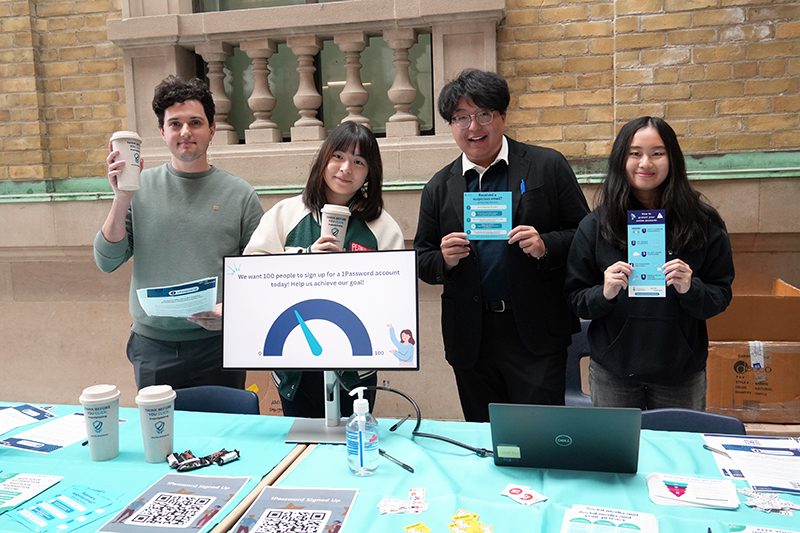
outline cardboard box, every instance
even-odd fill
[[[771,295],[736,295],[727,311],[708,322],[710,343],[707,370],[708,382],[707,411],[736,416],[744,422],[779,423],[800,423],[800,326],[800,289],[777,279]]]

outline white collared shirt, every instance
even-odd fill
[[[475,169],[479,177],[479,191],[482,177],[487,170],[500,161],[504,161],[507,165],[509,164],[508,157],[509,148],[508,147],[508,143],[505,135],[503,135],[501,149],[493,162],[487,167],[483,167],[471,161],[467,158],[466,154],[462,153],[462,175],[465,175],[468,170]]]

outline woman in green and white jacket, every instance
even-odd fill
[[[322,145],[312,165],[303,194],[280,201],[264,215],[245,249],[244,254],[347,252],[398,249],[405,247],[402,232],[395,220],[383,209],[382,188],[382,163],[377,141],[369,128],[348,120],[332,131]],[[280,394],[284,414],[288,416],[315,418],[324,418],[323,385],[323,373],[314,371],[294,372],[279,371],[273,374]],[[321,210],[324,204],[347,206],[351,212],[342,250],[338,248],[334,236],[321,234],[320,218]],[[338,372],[341,386],[350,389],[355,386],[377,384],[377,374],[373,372]],[[352,413],[352,400],[343,392],[340,396],[341,411],[345,417]],[[374,405],[374,391],[369,391],[370,405]]]

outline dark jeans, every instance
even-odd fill
[[[674,408],[683,408],[701,411],[705,410],[706,392],[706,374],[704,370],[688,376],[685,380],[678,384],[666,385],[624,378],[616,376],[594,361],[590,361],[589,378],[591,396],[593,405],[605,407],[630,407],[643,409]]]
[[[476,365],[471,368],[453,368],[463,413],[466,421],[475,422],[489,422],[488,403],[540,404],[545,405],[564,405],[566,370],[566,348],[551,354],[534,355],[522,344],[512,312],[495,313],[484,310],[482,324],[480,357]]]
[[[137,390],[152,385],[170,385],[173,389],[204,385],[220,385],[243,389],[245,384],[246,370],[222,370],[222,335],[199,340],[179,342],[156,340],[131,332],[127,347],[127,355],[134,368]]]

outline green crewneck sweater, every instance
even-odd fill
[[[203,173],[188,173],[176,171],[169,163],[156,168],[143,171],[140,179],[141,187],[135,194],[126,219],[127,239],[111,244],[99,231],[94,242],[95,263],[105,272],[112,272],[134,256],[129,300],[134,332],[156,340],[169,341],[185,341],[211,337],[220,333],[206,330],[182,318],[148,317],[139,304],[135,291],[140,288],[171,285],[212,276],[218,277],[218,302],[222,299],[222,256],[241,254],[264,212],[253,187],[242,179],[215,167]]]

